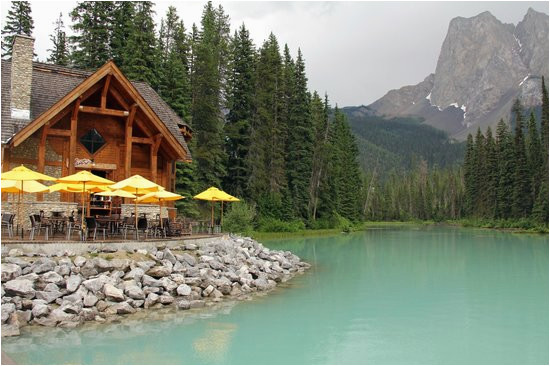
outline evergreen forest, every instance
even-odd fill
[[[184,24],[175,7],[169,7],[159,24],[155,24],[155,4],[151,2],[106,1],[78,2],[69,15],[71,32],[67,33],[62,13],[52,23],[49,54],[45,62],[88,70],[95,70],[112,59],[129,79],[148,82],[194,132],[189,145],[193,159],[192,163],[178,163],[176,169],[176,191],[188,198],[213,185],[243,200],[226,208],[225,229],[235,231],[294,231],[304,229],[338,228],[347,229],[365,220],[428,220],[432,221],[463,220],[487,222],[497,220],[513,224],[523,220],[525,226],[548,225],[548,93],[542,80],[543,104],[540,116],[523,108],[518,101],[513,107],[514,127],[501,120],[494,135],[492,129],[469,136],[466,143],[451,142],[445,133],[416,121],[404,118],[387,121],[375,116],[358,117],[354,107],[341,109],[331,103],[329,96],[308,89],[307,58],[300,49],[292,50],[271,32],[260,44],[253,40],[245,24],[241,24],[232,32],[230,17],[221,5],[205,4],[198,24]],[[13,34],[32,35],[33,23],[29,1],[14,1],[11,6],[2,34],[2,56],[10,57]],[[177,202],[178,212],[187,217],[205,217],[209,211],[206,204],[190,199]]]

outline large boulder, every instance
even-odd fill
[[[1,322],[3,323],[7,322],[11,314],[16,311],[16,306],[12,303],[5,303],[1,305]]]
[[[148,275],[155,278],[160,278],[168,276],[172,273],[171,269],[164,266],[155,266],[148,270],[146,273]]]
[[[121,314],[119,315],[135,313],[137,311],[127,302],[122,302],[109,306],[104,312],[107,314]]]
[[[89,292],[84,296],[83,301],[83,305],[86,307],[91,307],[95,305],[98,301],[99,300],[97,296],[96,296],[91,292]]]
[[[171,249],[166,248],[164,251],[164,254],[163,259],[170,261],[173,265],[177,262],[176,258],[170,250]]]
[[[178,284],[173,281],[169,278],[168,277],[164,277],[161,279],[162,287],[163,287],[167,290],[165,291],[171,292],[177,288],[178,286]]]
[[[159,297],[158,302],[159,302],[164,305],[166,305],[170,304],[174,302],[174,297],[166,293],[160,296]]]
[[[57,285],[61,285],[65,283],[65,281],[63,277],[54,271],[50,271],[41,275],[41,280],[44,282],[49,283],[53,283]]]
[[[124,295],[123,291],[108,283],[106,283],[103,288],[103,292],[108,300],[110,300],[118,302],[124,301]]]
[[[31,266],[31,272],[38,274],[51,271],[55,270],[56,262],[48,258],[40,258],[34,262]]]
[[[112,268],[119,271],[125,272],[130,268],[131,260],[127,259],[121,259],[117,258],[110,261]]]
[[[160,296],[154,293],[149,293],[147,296],[146,300],[145,298],[144,308],[148,308],[158,302],[159,297]]]
[[[135,285],[126,286],[124,290],[125,294],[132,299],[139,300],[144,300],[145,298],[145,294],[143,290],[141,288],[134,284]]]
[[[123,279],[127,280],[131,280],[140,281],[143,276],[145,272],[142,268],[138,267],[137,267],[135,268],[134,268],[124,275]]]
[[[35,295],[34,283],[30,280],[17,278],[13,280],[9,281],[4,284],[4,288],[7,294],[12,294],[22,296],[22,297],[33,298]]]
[[[80,285],[82,281],[82,277],[79,275],[71,275],[66,281],[66,287],[69,292],[73,292],[77,290]]]
[[[11,256],[4,259],[5,263],[15,264],[21,267],[21,268],[25,268],[31,264],[27,261],[21,258],[15,257],[11,257]]]
[[[78,267],[83,267],[86,262],[87,261],[85,257],[80,256],[76,256],[74,260],[74,265]]]
[[[18,277],[22,275],[22,270],[20,266],[16,264],[8,263],[2,263],[1,268],[1,281],[4,282],[13,280]]]
[[[182,284],[178,286],[176,291],[179,296],[189,296],[191,293],[191,287],[185,284]]]
[[[142,283],[144,286],[155,287],[160,287],[162,286],[162,282],[153,278],[152,277],[145,274],[145,275],[142,276]]]
[[[95,294],[103,289],[104,285],[107,283],[112,283],[113,280],[107,276],[103,275],[100,275],[99,277],[83,281],[82,284],[85,287],[90,291],[91,291]]]
[[[64,295],[59,291],[36,291],[35,296],[36,294],[36,299],[38,299],[46,301],[47,303],[51,303],[62,296]]]

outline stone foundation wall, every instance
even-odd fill
[[[70,202],[48,201],[37,202],[35,201],[28,201],[26,200],[21,202],[21,216],[23,220],[22,224],[25,230],[30,228],[30,223],[29,214],[38,214],[42,210],[44,211],[46,216],[50,216],[52,211],[58,211],[63,212],[67,217],[74,210],[76,214],[77,207],[77,203]],[[12,201],[10,202],[2,202],[2,212],[9,213],[18,214],[18,205],[17,201]],[[14,220],[14,225],[17,225],[18,221],[17,216]]]

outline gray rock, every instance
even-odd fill
[[[168,268],[164,266],[155,266],[147,271],[146,274],[155,278],[159,278],[169,276],[171,273],[171,269]]]
[[[47,316],[50,312],[50,308],[48,305],[40,303],[34,303],[33,306],[32,310],[32,314],[34,318],[38,318],[43,316]]]
[[[162,291],[160,287],[151,287],[147,286],[143,288],[144,293],[146,296],[150,294],[151,293],[155,293],[157,294],[162,292],[160,291]]]
[[[106,283],[103,288],[103,291],[107,299],[119,302],[124,301],[124,296],[123,291],[108,283]]]
[[[137,266],[142,269],[146,272],[147,271],[154,266],[155,266],[156,262],[154,261],[140,261],[136,263]]]
[[[181,262],[177,261],[173,266],[172,271],[174,273],[183,273],[185,272],[186,268]]]
[[[77,302],[72,302],[64,300],[59,309],[60,309],[64,312],[70,314],[79,314],[83,308],[83,304],[81,300]]]
[[[16,264],[8,263],[2,263],[1,268],[1,281],[4,282],[13,280],[18,277],[22,275],[22,270],[20,266]]]
[[[188,244],[185,244],[184,248],[186,249],[184,250],[188,250],[192,251],[197,249],[197,245],[191,243],[186,243]]]
[[[85,265],[86,261],[87,261],[85,257],[80,256],[76,256],[74,260],[74,265],[78,267],[81,267]]]
[[[178,286],[176,291],[179,296],[189,296],[191,293],[191,287],[185,284],[182,284]]]
[[[63,265],[59,265],[54,268],[54,272],[62,276],[65,276],[70,274],[71,272],[71,266],[65,264]]]
[[[39,279],[39,275],[38,275],[34,273],[27,273],[29,274],[25,274],[19,277],[18,278],[18,279],[23,280],[28,280],[34,283]],[[28,267],[24,269],[30,269],[30,267]]]
[[[124,293],[129,297],[136,300],[141,300],[145,299],[145,294],[143,290],[136,285],[132,285],[134,286],[129,286],[125,288]]]
[[[1,322],[3,323],[7,322],[7,321],[12,313],[16,311],[16,306],[12,303],[5,303],[1,305]]]
[[[91,260],[87,260],[84,265],[80,267],[80,272],[84,278],[89,278],[98,274],[98,272],[94,265],[94,262]]]
[[[112,279],[104,275],[100,275],[99,277],[83,281],[82,284],[83,285],[90,291],[91,291],[95,294],[103,289],[103,286],[107,283],[113,284],[112,283]]]
[[[4,286],[5,291],[9,294],[13,294],[29,298],[33,298],[35,295],[34,285],[32,281],[24,279],[16,278],[18,279],[11,280],[5,283]]]
[[[185,278],[185,282],[187,285],[194,286],[198,286],[202,281],[203,280],[199,277],[187,277]]]
[[[73,303],[81,302],[83,298],[83,297],[81,294],[81,293],[76,292],[74,293],[63,297],[63,300],[66,301]]]
[[[211,268],[215,270],[222,270],[226,267],[223,264],[216,260],[212,260],[208,262]]]
[[[48,258],[40,258],[34,262],[31,266],[31,271],[34,273],[38,274],[46,272],[53,271],[56,265],[56,263],[52,260]]]
[[[25,325],[30,322],[32,318],[32,314],[31,310],[17,310],[16,313],[18,320],[19,324],[22,325],[22,324]]]
[[[96,305],[96,307],[99,312],[102,312],[107,308],[111,305],[107,302],[102,300],[99,300]]]
[[[47,303],[51,303],[62,296],[64,295],[59,291],[36,291],[35,295],[37,299],[40,299],[46,301]]]
[[[56,322],[67,321],[74,321],[78,319],[79,319],[78,315],[64,312],[61,308],[57,308],[57,309],[52,310],[49,316],[47,317],[49,318],[56,321]]]
[[[81,312],[80,313],[82,320],[87,321],[91,321],[95,320],[96,316],[98,316],[99,312],[94,308],[83,308]]]
[[[178,286],[179,285],[167,277],[163,277],[161,280],[162,286],[163,287],[169,292],[175,290]]]
[[[159,280],[157,280],[147,275],[143,275],[142,278],[142,282],[144,286],[156,287],[160,287],[162,286],[162,282]]]
[[[173,273],[170,275],[170,279],[176,283],[176,284],[180,285],[185,283],[185,279],[184,275],[177,273]]]
[[[49,283],[53,283],[57,285],[61,285],[65,283],[65,281],[63,277],[57,273],[53,271],[51,271],[43,274],[42,273],[41,280],[44,282]]]
[[[219,290],[215,289],[210,293],[209,297],[211,297],[217,299],[223,297],[223,295]]]
[[[158,295],[154,293],[149,293],[151,294],[148,294],[146,299],[144,303],[144,308],[146,309],[153,305],[158,301],[159,297]]]
[[[1,333],[2,337],[12,336],[16,336],[20,335],[20,331],[19,330],[20,325],[16,314],[15,312],[11,314],[7,324],[2,324],[1,329]]]
[[[15,257],[6,257],[5,259],[5,263],[15,264],[23,268],[30,266],[30,263],[27,261],[21,258]]]
[[[117,251],[118,250],[114,244],[106,244],[101,248],[101,252],[109,253],[113,253]]]
[[[36,318],[36,316],[33,320],[33,324],[37,324],[43,326],[54,327],[56,326],[58,322],[54,319],[49,317],[50,316],[44,316],[42,317]]]
[[[44,287],[43,291],[50,292],[55,291],[59,291],[59,286],[58,286],[54,283],[49,283]]]
[[[123,279],[126,279],[124,280],[132,279],[136,281],[140,281],[145,272],[142,268],[138,267],[134,268],[124,275]]]
[[[127,302],[120,302],[122,303],[115,304],[106,309],[105,312],[107,314],[121,314],[119,315],[127,314],[131,314],[136,312],[136,310]]]
[[[164,253],[160,251],[157,251],[154,255],[154,257],[155,259],[160,261],[161,260],[164,258]]]
[[[177,308],[182,310],[186,310],[190,309],[190,301],[186,300],[181,300],[177,302],[176,305]]]
[[[109,261],[100,257],[97,257],[93,259],[93,260],[94,265],[98,272],[103,272],[112,270],[114,267],[112,263],[112,261]]]
[[[173,265],[177,262],[176,258],[170,250],[171,249],[166,248],[164,251],[163,259],[170,261]]]
[[[203,290],[202,294],[204,297],[208,297],[214,290],[215,289],[214,286],[210,285],[209,285]]]
[[[159,297],[158,302],[159,302],[164,305],[170,304],[174,302],[174,297],[168,294],[164,294]]]
[[[112,268],[117,270],[125,272],[130,268],[131,260],[127,259],[123,259],[117,258],[110,261],[111,263]]]
[[[70,275],[66,282],[66,287],[69,292],[73,292],[76,291],[82,282],[82,277],[79,275]]]
[[[147,250],[143,249],[138,249],[136,252],[136,253],[144,255],[147,255],[148,254]]]
[[[96,296],[91,292],[90,292],[86,294],[83,299],[83,305],[86,307],[91,307],[95,305],[98,301],[99,300],[97,296]]]

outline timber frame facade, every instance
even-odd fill
[[[14,52],[12,61],[2,61],[2,171],[6,171],[18,165],[23,164],[40,172],[58,177],[72,174],[82,169],[95,171],[113,181],[119,181],[137,173],[163,186],[168,190],[175,191],[175,162],[180,161],[188,162],[192,160],[186,143],[192,137],[192,131],[147,83],[129,81],[111,60],[93,73],[58,66],[32,62],[25,64],[24,55],[18,58]],[[47,200],[75,201],[74,194],[65,193],[55,196],[46,193]],[[32,58],[32,37],[15,37],[14,50],[18,41],[31,49],[27,57]],[[28,83],[18,90],[15,84],[26,78]],[[37,195],[38,202],[44,200],[44,195]]]

